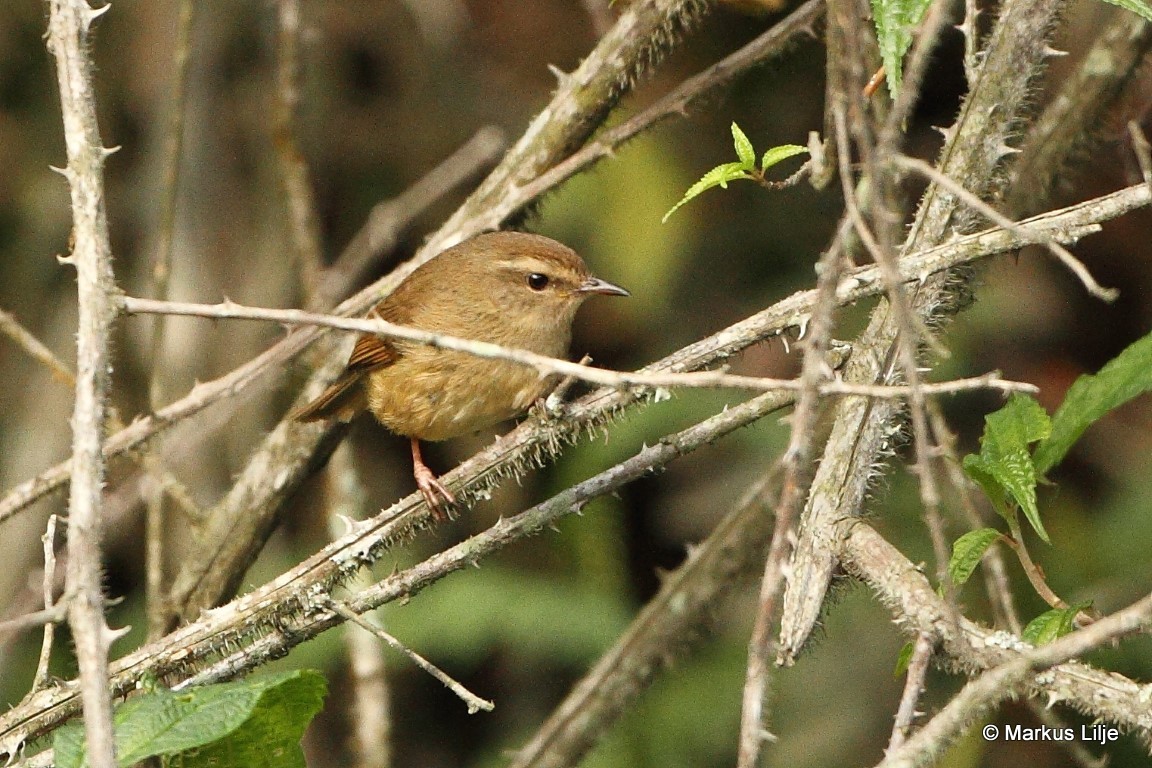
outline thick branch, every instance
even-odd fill
[[[1036,238],[1021,239],[1017,235],[996,229],[964,237],[901,259],[901,275],[908,280],[922,281],[935,272],[953,265],[968,262],[993,254],[1007,252],[1049,237],[1066,245],[1101,229],[1098,224],[1152,203],[1152,190],[1141,184],[1057,211],[1037,216],[1022,222],[1032,230]],[[110,457],[131,450],[162,431],[225,396],[237,394],[262,373],[265,366],[287,359],[316,338],[320,331],[308,327],[295,332],[247,364],[214,381],[197,385],[188,396],[152,415],[137,420],[105,442],[105,456]],[[710,365],[758,341],[806,325],[815,293],[806,291],[798,293],[757,314],[683,350],[667,360],[669,367],[656,367],[649,370],[689,370]],[[66,482],[69,466],[64,462],[13,488],[0,499],[0,523]],[[846,305],[877,294],[883,290],[876,268],[866,267],[851,273],[838,290],[838,300]]]
[[[788,662],[799,652],[817,620],[835,564],[834,521],[859,514],[869,486],[890,449],[902,418],[899,406],[891,401],[847,399],[837,403],[834,426],[812,487],[797,546],[792,579],[788,584],[781,630],[781,661]],[[1064,3],[1011,0],[1001,5],[1001,14],[986,49],[983,65],[938,161],[938,170],[982,198],[994,195],[1002,182],[1001,162],[1010,151],[1006,144],[1018,129],[1032,84],[1043,68],[1048,51],[1046,43]],[[854,346],[855,350],[844,374],[846,380],[874,382],[885,381],[899,372],[895,365],[899,326],[888,301],[882,301]],[[932,184],[925,194],[902,253],[940,245],[967,218],[954,195]],[[924,321],[937,324],[961,304],[967,290],[965,278],[946,273],[925,281],[915,292],[911,303],[916,314]]]
[[[513,192],[581,145],[640,74],[666,51],[682,28],[704,10],[699,0],[640,0],[623,11],[614,27],[571,75],[563,78],[549,105],[533,120],[526,132],[479,188],[430,239],[413,259],[337,309],[338,314],[361,314],[393,289],[411,271],[447,247],[481,231],[496,228],[523,206]],[[230,594],[275,526],[286,499],[311,472],[322,463],[335,440],[331,427],[302,429],[283,421],[255,451],[225,498],[213,510],[192,557],[182,563],[173,586],[173,605],[186,620]],[[310,379],[303,396],[313,396],[334,377],[337,370],[328,363]],[[346,360],[348,344],[328,336],[318,354],[323,359]]]
[[[274,581],[217,609],[205,613],[197,620],[115,662],[110,687],[116,694],[132,690],[142,675],[183,680],[185,686],[228,679],[284,655],[289,649],[340,623],[341,619],[330,608],[331,590],[378,559],[392,542],[409,535],[421,497],[415,493],[362,524]],[[614,490],[791,402],[791,397],[768,392],[648,446],[633,457],[516,516],[501,520],[488,530],[413,567],[392,576],[344,601],[352,611],[362,614],[385,603],[407,597],[449,573],[465,568],[510,543],[544,530],[564,515],[576,513],[591,499]],[[77,711],[76,688],[65,685],[34,693],[0,718],[0,755],[13,754],[21,744],[53,728]]]
[[[836,532],[841,538],[837,553],[847,570],[864,581],[890,610],[902,628],[912,634],[926,634],[938,643],[946,666],[971,674],[983,672],[1020,658],[1031,648],[1010,633],[991,630],[959,616],[935,590],[921,570],[863,521],[846,519],[838,522]],[[1152,737],[1152,709],[1148,708],[1146,687],[1115,673],[1098,670],[1080,662],[1062,662],[1043,676],[1031,675],[1021,682],[1021,690],[1052,703],[1061,702],[1087,715],[1139,733],[1147,744]]]

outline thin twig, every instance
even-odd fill
[[[928,330],[923,320],[913,312],[891,250],[891,233],[884,230],[888,234],[883,245],[873,236],[858,206],[846,156],[842,161],[841,176],[846,209],[857,234],[880,269],[897,332],[893,351],[899,366],[899,374],[891,368],[883,373],[882,380],[887,382],[898,376],[906,380],[911,393],[908,399],[916,461],[914,468],[919,480],[918,486],[924,515],[933,545],[937,570],[942,582],[947,578],[948,549],[939,519],[940,496],[932,461],[935,454],[934,441],[928,424],[926,400],[921,381],[918,357],[920,342],[932,347],[938,356],[947,354]],[[847,146],[847,129],[844,116],[839,109],[834,114],[839,144]],[[883,183],[893,186],[885,168],[873,163],[872,174],[886,173]],[[879,218],[888,214],[883,205],[876,204]],[[874,188],[882,185],[874,175],[872,184]]]
[[[544,398],[543,407],[546,414],[551,417],[555,418],[562,415],[563,408],[568,392],[578,379],[570,374],[562,378],[552,391]],[[577,363],[581,366],[589,366],[593,358],[585,353]]]
[[[926,407],[942,469],[967,517],[968,530],[980,528],[980,518],[970,492],[971,482],[962,469],[962,462],[956,451],[956,438],[949,427],[938,402],[929,399]],[[985,582],[994,614],[1000,620],[998,626],[1007,626],[1011,631],[1019,633],[1021,627],[1016,613],[1001,551],[991,546],[982,561],[988,566],[983,571],[986,577]],[[949,618],[954,624],[958,622],[960,614],[956,596],[957,588],[952,582],[948,566],[951,552],[944,525],[938,509],[925,510],[925,516],[937,559],[937,582],[951,611]]]
[[[833,327],[837,288],[847,265],[842,244],[844,239],[839,237],[818,262],[816,300],[806,332],[796,405],[791,420],[788,446],[779,462],[783,476],[781,492],[774,510],[774,531],[763,569],[756,615],[748,644],[748,658],[742,695],[741,719],[737,759],[738,768],[754,768],[759,761],[763,744],[772,738],[767,726],[768,714],[766,704],[774,648],[773,632],[781,596],[785,586],[786,564],[790,557],[801,510],[813,476],[812,461],[818,442],[815,428],[819,414],[819,393],[833,373],[826,359]]]
[[[42,537],[44,560],[43,593],[45,611],[57,611],[61,608],[54,603],[56,568],[55,545],[58,516],[52,513],[48,519],[45,532]],[[36,671],[31,688],[33,692],[44,688],[48,683],[51,654],[54,638],[55,622],[51,621],[45,624],[41,649]]]
[[[68,608],[67,601],[62,601],[51,607],[0,622],[0,634],[64,621],[68,616]]]
[[[1100,230],[1099,224],[1152,203],[1152,189],[1142,184],[1021,221],[1029,236],[994,228],[903,256],[899,263],[903,279],[922,281],[937,272],[995,254],[1009,252],[1048,236],[1069,243]],[[321,332],[306,327],[292,334],[252,360],[217,379],[196,385],[188,395],[153,414],[143,416],[109,438],[105,449],[109,458],[131,449],[220,400],[240,393],[277,364],[282,364],[318,338]],[[778,335],[789,329],[805,325],[816,292],[802,291],[745,320],[691,346],[694,355],[701,355],[694,367],[705,366],[756,341]],[[0,523],[67,482],[68,463],[61,463],[9,489],[0,499]],[[850,304],[882,292],[883,286],[877,269],[864,266],[846,276],[837,291],[838,302]],[[742,341],[737,347],[730,346],[734,338]]]
[[[45,345],[33,334],[26,329],[14,316],[4,310],[0,310],[0,331],[10,338],[30,356],[48,368],[51,374],[70,388],[75,387],[75,376],[72,370],[65,364]]]
[[[460,351],[480,357],[513,361],[536,369],[542,376],[561,375],[608,387],[667,387],[734,388],[758,391],[803,389],[802,381],[747,376],[715,371],[684,373],[627,373],[592,367],[486,342],[469,340],[391,323],[373,318],[356,319],[298,311],[242,306],[229,301],[218,304],[200,304],[181,302],[164,302],[125,296],[122,300],[126,312],[133,314],[158,313],[219,319],[258,320],[297,325],[316,325],[357,333],[374,333],[378,335],[409,340],[445,349]],[[923,386],[926,394],[954,393],[979,388],[1035,393],[1039,389],[1028,383],[1005,381],[993,372],[984,376]],[[856,395],[870,397],[905,397],[912,392],[907,386],[858,385],[837,381],[825,381],[817,386],[817,395]]]
[[[928,756],[940,754],[951,741],[957,738],[983,713],[996,704],[1018,692],[1032,675],[1082,655],[1115,639],[1152,628],[1152,594],[1126,608],[1044,646],[1023,651],[1019,656],[983,674],[971,681],[934,717],[902,745],[889,751],[877,768],[913,768],[924,764]]]
[[[576,765],[663,670],[684,655],[707,634],[709,621],[728,594],[738,591],[745,580],[758,574],[773,528],[771,512],[778,489],[779,471],[770,471],[750,488],[700,545],[692,547],[685,562],[662,581],[659,593],[645,606],[618,639],[552,713],[526,745],[517,751],[508,768],[560,768]]]
[[[925,681],[934,649],[934,643],[929,635],[922,633],[916,638],[912,655],[907,669],[904,687],[886,752],[890,752],[901,746],[906,739],[912,724],[917,714],[917,705],[923,692]]]
[[[1029,582],[1038,595],[1054,609],[1068,609],[1068,604],[1055,593],[1047,583],[1041,570],[1032,559],[1023,538],[1019,523],[1009,518],[1008,523],[1012,535],[1001,535],[1000,539],[1014,551]]]
[[[190,42],[196,4],[191,0],[181,0],[178,13],[177,31],[173,54],[173,98],[166,130],[162,163],[163,173],[157,231],[158,243],[152,266],[152,295],[159,300],[168,300],[175,238],[175,226],[187,103]],[[145,594],[148,634],[149,639],[156,639],[164,633],[167,612],[163,581],[164,565],[164,511],[165,483],[161,479],[146,492],[145,533]],[[152,410],[158,410],[167,401],[163,363],[163,350],[167,318],[161,316],[154,319],[150,346],[149,403]]]
[[[393,636],[366,620],[349,608],[347,604],[332,600],[328,605],[334,612],[365,630],[405,655],[422,669],[444,685],[465,703],[469,714],[474,714],[479,711],[492,711],[495,706],[493,702],[478,697],[422,656],[408,648]]]
[[[897,154],[892,160],[899,166],[917,172],[936,184],[946,189],[971,208],[983,215],[1000,227],[1022,234],[1018,229],[1020,225],[1000,213],[945,174],[921,160]],[[1106,289],[1098,284],[1084,265],[1071,252],[1055,241],[1047,239],[1038,243],[1046,248],[1077,277],[1090,294],[1106,302],[1114,301],[1120,293],[1115,289]]]

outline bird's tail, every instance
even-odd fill
[[[298,421],[314,421],[335,418],[343,422],[349,422],[367,407],[367,400],[365,391],[361,381],[364,375],[363,371],[345,371],[341,376],[312,401],[289,412],[288,418]]]

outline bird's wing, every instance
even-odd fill
[[[398,360],[401,354],[391,339],[383,338],[373,334],[363,334],[358,339],[347,364],[348,371],[366,373],[392,364]],[[368,316],[378,318],[391,323],[403,325],[410,324],[410,313],[398,310],[396,301],[385,301],[371,312]]]
[[[348,369],[365,372],[387,366],[395,362],[399,358],[399,354],[395,348],[389,341],[371,334],[365,334],[359,337],[347,364]]]
[[[312,421],[334,418],[348,422],[367,407],[367,398],[361,381],[371,372],[395,363],[402,353],[390,341],[372,334],[363,334],[358,339],[345,368],[339,377],[314,400],[290,412],[287,417],[299,421]],[[404,312],[397,312],[391,304],[386,303],[369,314],[397,324],[405,324],[409,319]]]

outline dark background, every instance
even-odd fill
[[[659,572],[676,566],[783,448],[787,425],[769,417],[562,522],[559,531],[522,543],[382,614],[389,631],[498,705],[494,713],[471,715],[440,685],[389,651],[398,766],[498,765],[504,751],[518,747],[659,586]],[[823,125],[823,47],[809,40],[772,66],[757,69],[683,119],[664,124],[544,199],[524,225],[576,247],[598,275],[632,289],[630,300],[592,302],[582,311],[573,348],[606,367],[637,368],[813,283],[813,267],[842,210],[838,195],[801,186],[773,193],[745,183],[706,193],[661,225],[660,217],[705,170],[732,159],[729,123],[737,121],[758,148],[805,141]],[[299,137],[314,180],[326,256],[334,259],[376,203],[403,191],[486,124],[517,137],[549,97],[556,81],[546,65],[572,70],[598,37],[585,6],[573,0],[407,2],[305,2],[304,81]],[[198,2],[176,233],[172,298],[291,308],[303,301],[271,139],[276,27],[271,2]],[[1152,215],[1143,210],[1110,224],[1075,249],[1101,283],[1122,290],[1112,306],[1093,300],[1048,256],[1034,249],[983,266],[975,305],[944,331],[950,352],[936,379],[995,370],[1042,387],[1041,401],[1051,412],[1076,376],[1096,369],[1152,327]],[[75,274],[53,257],[67,251],[70,222],[66,183],[48,168],[65,164],[53,62],[44,49],[45,5],[33,0],[9,0],[0,19],[0,309],[7,310],[65,360],[74,360]],[[1152,581],[1152,402],[1145,396],[1091,428],[1040,497],[1053,545],[1033,549],[1058,594],[1112,611],[1148,592]],[[93,50],[103,141],[122,147],[107,164],[106,181],[117,282],[131,295],[147,295],[161,189],[163,132],[172,104],[175,4],[122,0],[99,22]],[[781,740],[767,751],[771,765],[868,764],[881,758],[902,682],[891,674],[903,638],[865,589],[843,589],[812,651],[777,679],[772,727]],[[716,609],[716,634],[660,680],[588,760],[592,766],[731,765],[755,583]],[[578,445],[558,461],[380,563],[380,572],[437,550],[745,396],[738,392],[686,392],[617,422],[606,439]],[[115,331],[114,401],[126,418],[148,410],[148,375],[158,365],[170,400],[254,356],[284,332],[272,324],[171,319],[162,359],[151,359],[149,319],[124,318]],[[250,393],[235,417],[206,412],[162,440],[166,459],[205,507],[220,497],[262,434],[279,419],[307,372],[299,361]],[[0,342],[0,486],[8,488],[68,455],[71,391],[6,338]],[[110,468],[109,593],[121,599],[111,623],[137,628],[113,650],[122,655],[142,637],[142,526],[133,469],[121,460]],[[758,34],[774,20],[720,9],[620,107],[627,116]],[[338,630],[298,649],[282,664],[321,667],[330,679],[329,704],[307,739],[310,766],[344,765],[346,670]],[[13,595],[8,615],[36,609],[20,601],[37,594],[44,518],[65,506],[59,494],[2,526],[0,595]],[[1137,182],[1135,163],[1120,122],[1101,124],[1095,142],[1061,180],[1053,208]],[[412,490],[406,443],[363,420],[350,436],[366,487],[366,516]],[[964,86],[958,33],[941,49],[910,131],[909,149],[931,160],[941,140],[930,128],[951,122]],[[869,505],[881,529],[914,560],[932,561],[913,480],[899,460]],[[246,583],[259,584],[316,550],[328,535],[317,482],[310,484]],[[1066,756],[1049,745],[988,746],[973,733],[941,765],[1066,765]],[[0,645],[0,698],[15,703],[28,688],[40,639],[30,633]],[[1113,7],[1085,1],[1069,17],[1053,79],[1072,66]],[[943,401],[965,450],[971,450],[997,395],[971,394]],[[737,372],[782,377],[796,372],[796,357],[774,340],[733,361]],[[1097,660],[1140,680],[1152,677],[1152,644],[1145,637],[1097,654]],[[402,259],[464,198],[462,189],[421,215],[377,276]],[[490,440],[488,433],[432,448],[432,464],[444,470]],[[1020,611],[1028,618],[1045,609],[1016,570]],[[851,338],[868,307],[843,311],[836,337]],[[942,702],[960,681],[939,674],[925,703]],[[988,616],[975,582],[962,595],[969,616]],[[1126,741],[1114,765],[1144,765],[1146,752]],[[1027,710],[1010,703],[993,720],[1035,725]],[[1152,99],[1147,61],[1133,99],[1145,108]],[[70,661],[59,657],[55,673],[71,675]],[[413,12],[446,12],[438,24]]]

